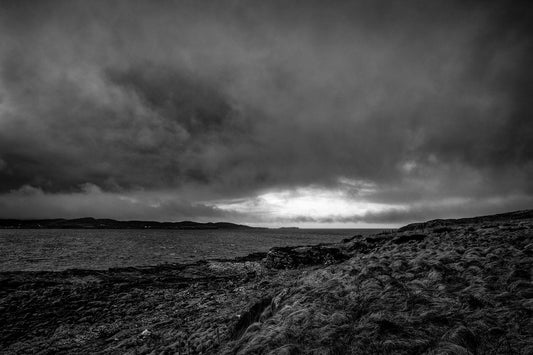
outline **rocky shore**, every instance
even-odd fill
[[[458,220],[439,220],[409,225],[398,230],[371,236],[355,236],[340,243],[311,246],[274,248],[264,255],[260,253],[233,260],[211,260],[185,265],[168,264],[142,268],[120,268],[103,271],[87,270],[70,270],[59,272],[0,272],[0,354],[108,353],[113,354],[533,354],[533,210],[513,213]]]

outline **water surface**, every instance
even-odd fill
[[[63,229],[59,230],[45,229],[0,229],[0,271],[33,270],[62,270],[71,268],[104,269],[116,267],[152,265],[164,263],[181,263],[213,258],[232,258],[238,256],[244,256],[253,252],[264,252],[275,246],[304,245],[338,241],[357,234],[372,234],[381,231],[374,229],[309,229],[287,230],[268,229],[262,230],[79,230]]]

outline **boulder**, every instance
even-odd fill
[[[264,263],[266,267],[276,269],[291,269],[304,266],[319,265],[326,265],[338,263],[348,259],[350,257],[349,253],[338,245],[318,245],[316,246],[286,247],[280,247],[272,248],[267,254]]]

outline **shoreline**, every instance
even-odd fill
[[[64,274],[68,275],[73,274],[86,274],[117,273],[135,270],[140,271],[152,271],[157,272],[158,270],[167,268],[176,270],[180,270],[184,268],[193,267],[211,262],[232,263],[242,263],[248,261],[259,261],[265,258],[268,252],[255,252],[242,257],[228,258],[215,258],[203,259],[187,263],[182,263],[178,262],[174,263],[162,263],[150,265],[129,266],[119,267],[113,267],[102,269],[78,268],[69,268],[62,270],[12,270],[0,271],[0,275],[11,274]]]
[[[164,264],[187,264],[202,260],[220,259],[245,258],[254,253],[266,253],[270,248],[285,245],[313,245],[319,243],[334,243],[357,234],[375,234],[382,229],[334,230],[317,230],[277,231],[262,230],[229,232],[225,231],[196,231],[126,230],[37,230],[0,230],[0,243],[5,242],[4,247],[5,258],[0,262],[0,272],[17,271],[64,271],[70,269],[80,269],[104,271],[109,268],[126,267],[149,267]],[[121,242],[126,243],[126,249],[121,248]],[[55,243],[61,243],[61,247],[57,248]]]

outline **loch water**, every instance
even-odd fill
[[[107,269],[113,267],[144,266],[168,263],[186,263],[206,259],[231,258],[247,255],[254,252],[267,252],[271,247],[280,246],[309,245],[321,243],[337,242],[352,236],[379,233],[380,229],[261,229],[239,230],[166,230],[68,229],[0,229],[0,271],[56,271],[74,268],[87,269]]]

